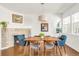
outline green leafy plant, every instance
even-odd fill
[[[42,32],[38,35],[40,35],[40,37],[44,37],[45,36],[44,32]]]
[[[3,21],[1,23],[0,21],[0,26],[1,24],[2,28],[6,28],[7,26],[7,22]]]

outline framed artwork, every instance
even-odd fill
[[[41,23],[41,31],[44,32],[48,32],[48,23]]]
[[[15,23],[23,23],[23,16],[14,14],[12,14],[12,22]]]

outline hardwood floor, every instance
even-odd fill
[[[65,50],[64,49],[63,47],[57,47],[56,46],[52,50],[47,50],[46,52],[42,51],[40,49],[39,56],[44,56],[45,55],[45,56],[79,56],[79,52],[76,51],[66,45],[65,45]],[[26,46],[21,48],[19,46],[16,45],[15,47],[9,48],[9,49],[3,50],[1,51],[1,56],[30,56],[28,54],[29,53],[29,49],[28,50],[26,50],[29,46],[28,47]],[[31,56],[37,56],[38,54],[37,51],[31,50]],[[59,48],[61,48],[59,49]],[[67,50],[65,51],[65,50]]]

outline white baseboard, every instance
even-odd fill
[[[78,52],[79,52],[79,50],[78,50],[75,48],[74,48],[68,44],[66,42],[66,46],[67,45],[71,48]]]
[[[0,50],[4,50],[15,46],[13,45],[14,46],[10,46],[2,48]]]

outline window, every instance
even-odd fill
[[[57,33],[62,33],[61,21],[57,22],[56,34]]]
[[[72,24],[73,28],[71,29],[73,29],[73,33],[79,33],[79,12],[73,15],[72,16]]]
[[[69,16],[63,19],[63,33],[70,33],[71,29],[70,31],[70,16]]]
[[[74,14],[73,13],[72,17],[69,16],[63,19],[63,33],[77,33],[75,34],[79,33],[79,12],[78,12]],[[71,19],[70,20],[70,18],[71,18]]]

